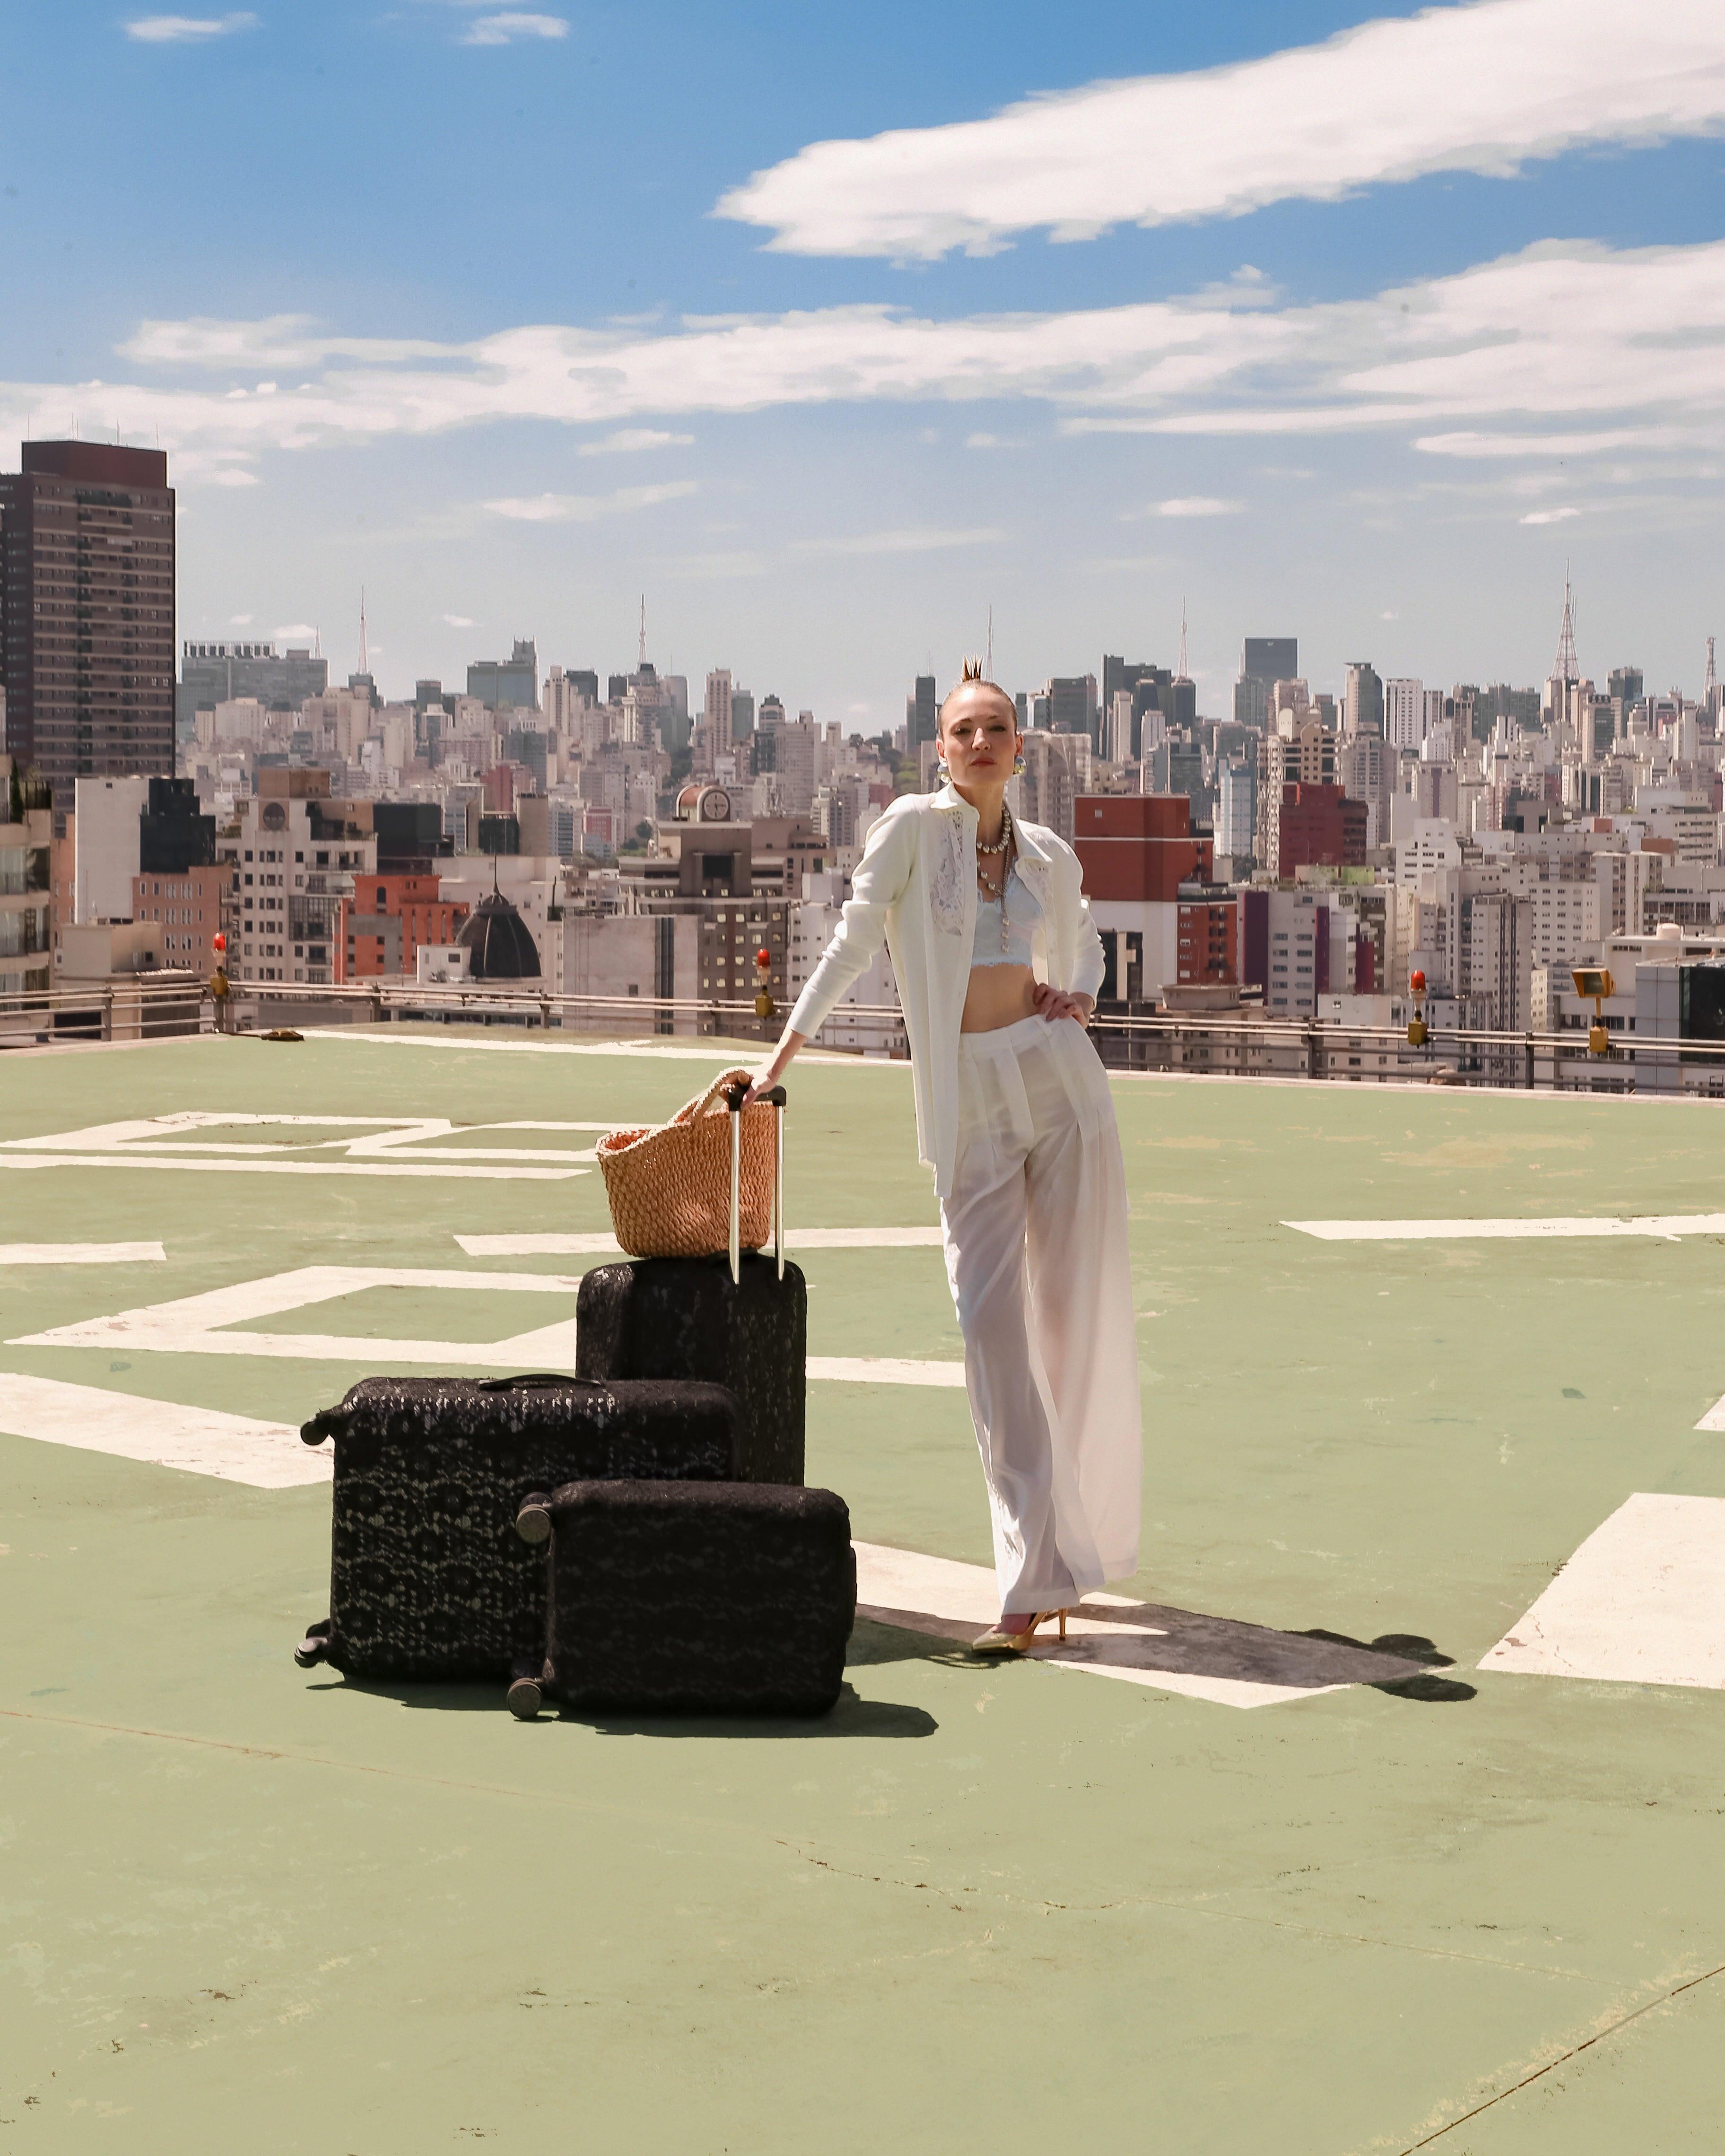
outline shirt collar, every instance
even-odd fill
[[[978,813],[949,781],[943,783],[932,798],[936,808],[957,812],[972,834],[978,822]],[[1019,857],[1045,863],[1050,857],[1034,834],[1034,828],[1015,815],[1014,826]]]

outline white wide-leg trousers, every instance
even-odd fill
[[[948,1278],[964,1341],[967,1389],[988,1491],[1002,1612],[1019,1614],[1073,1604],[1086,1592],[1137,1569],[1141,1507],[1142,1434],[1123,1163],[1106,1076],[1093,1047],[1076,1022],[1032,1017],[997,1031],[959,1036],[959,1142],[952,1189],[942,1210]]]

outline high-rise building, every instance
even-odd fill
[[[1369,662],[1350,662],[1346,665],[1342,732],[1349,736],[1365,735],[1381,739],[1384,732],[1384,698],[1383,681]]]
[[[530,710],[538,708],[538,685],[535,640],[515,639],[510,660],[480,660],[470,665],[467,670],[467,693],[493,710],[506,706]]]
[[[913,694],[906,701],[907,746],[913,753],[919,743],[936,738],[938,720],[936,678],[931,675],[916,676]]]
[[[733,738],[732,679],[729,668],[710,670],[706,679],[703,719],[711,730],[716,741],[727,743]]]
[[[1047,706],[1047,726],[1053,730],[1088,735],[1093,745],[1096,743],[1099,725],[1096,680],[1092,675],[1078,677],[1051,677],[1045,690]]]
[[[1257,774],[1255,762],[1244,757],[1223,762],[1219,773],[1219,802],[1214,834],[1215,855],[1241,865],[1249,865],[1254,857]]]
[[[33,766],[56,792],[69,796],[77,776],[172,774],[174,767],[175,503],[164,453],[74,441],[24,444],[18,475],[0,475],[0,686],[5,695],[7,750],[25,767]]]
[[[1236,721],[1260,730],[1265,726],[1273,686],[1277,680],[1296,679],[1299,674],[1297,638],[1247,638],[1244,639],[1240,676],[1235,685],[1234,716]]]
[[[307,697],[323,695],[328,688],[328,663],[308,647],[290,647],[279,654],[273,643],[186,641],[182,649],[180,682],[176,694],[176,728],[182,738],[194,732],[197,712],[241,699],[254,699],[270,711],[296,711]],[[417,689],[436,690],[440,701],[440,684],[421,682]]]
[[[1426,701],[1422,683],[1412,678],[1394,677],[1383,681],[1384,738],[1392,749],[1418,751],[1424,742],[1426,728]]]
[[[1645,693],[1643,670],[1638,667],[1625,665],[1611,670],[1608,678],[1608,692],[1609,696],[1621,699],[1626,712],[1632,705],[1643,700]]]
[[[733,741],[747,740],[754,731],[756,721],[756,701],[752,692],[733,685],[731,694],[732,737]]]

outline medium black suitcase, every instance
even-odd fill
[[[544,1504],[524,1507],[523,1532],[541,1536],[547,1510],[551,1532],[543,1673],[519,1677],[508,1695],[512,1712],[531,1719],[547,1694],[588,1712],[816,1716],[837,1701],[855,1609],[855,1569],[847,1507],[834,1492],[773,1485],[579,1481],[557,1490]]]
[[[735,1284],[726,1257],[641,1259],[593,1267],[582,1279],[577,1305],[577,1366],[579,1375],[597,1380],[701,1378],[719,1383],[734,1394],[738,1408],[740,1481],[801,1485],[804,1474],[807,1290],[800,1269],[787,1261],[781,1278],[773,1258],[764,1254],[742,1253]]]
[[[807,1292],[803,1274],[783,1256],[783,1131],[786,1089],[774,1086],[763,1096],[776,1110],[773,1258],[740,1248],[741,1110],[747,1086],[737,1083],[726,1094],[730,1118],[729,1250],[726,1256],[639,1258],[592,1269],[583,1276],[578,1296],[577,1365],[580,1375],[600,1381],[621,1378],[706,1379],[726,1385],[738,1402],[740,1459],[737,1481],[802,1485],[804,1476]]]
[[[301,1667],[324,1661],[357,1677],[506,1681],[524,1660],[536,1668],[545,1651],[544,1560],[517,1532],[517,1512],[526,1496],[576,1478],[645,1476],[720,1480],[737,1471],[737,1419],[732,1397],[715,1384],[645,1383],[595,1383],[548,1374],[477,1381],[452,1378],[370,1378],[303,1426],[306,1443],[335,1438],[331,1614],[295,1650]]]

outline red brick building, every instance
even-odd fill
[[[193,970],[207,979],[215,969],[213,937],[223,927],[223,901],[230,892],[235,873],[228,864],[193,866],[176,872],[132,878],[131,919],[162,924],[161,952],[163,967]]]
[[[1238,896],[1224,887],[1194,881],[1182,887],[1178,896],[1177,922],[1178,981],[1180,985],[1232,985],[1240,982],[1240,909]]]
[[[1084,795],[1074,803],[1075,846],[1083,870],[1086,892],[1092,901],[1176,903],[1180,885],[1195,878],[1208,882],[1212,869],[1212,839],[1191,832],[1189,798],[1183,795]]]
[[[1360,867],[1366,865],[1368,804],[1347,797],[1337,784],[1296,782],[1282,785],[1276,875],[1282,882],[1293,882],[1296,870],[1304,866]]]
[[[434,875],[356,874],[352,898],[342,900],[336,946],[336,981],[413,975],[420,945],[446,945],[454,942],[470,911],[465,901],[445,901],[439,897],[439,879]]]

